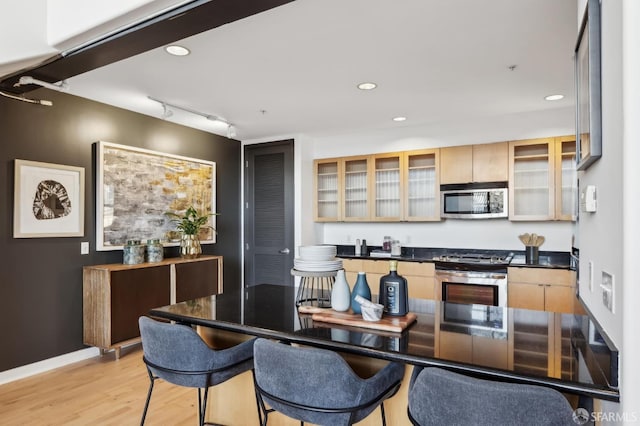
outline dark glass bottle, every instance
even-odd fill
[[[408,312],[408,291],[407,280],[403,277],[397,274],[397,261],[392,259],[389,263],[390,270],[389,274],[384,276],[380,279],[379,296],[379,303],[384,306],[384,314],[391,316],[405,316]]]

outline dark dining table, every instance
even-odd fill
[[[316,347],[424,367],[439,367],[485,379],[546,386],[591,402],[594,398],[619,402],[617,382],[618,352],[598,331],[596,325],[588,316],[479,305],[462,305],[423,299],[410,299],[410,312],[416,313],[416,321],[400,332],[386,331],[314,320],[312,314],[300,314],[295,303],[296,289],[288,286],[264,284],[156,308],[149,312],[150,316],[195,326],[200,326]]]

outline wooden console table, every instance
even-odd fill
[[[87,266],[83,267],[83,343],[100,348],[102,353],[108,350],[114,349],[119,359],[122,346],[140,341],[138,325],[138,316],[145,315],[153,308],[223,292],[222,268],[222,256],[201,256],[195,259],[170,258],[158,263],[147,263],[132,265],[110,264]]]

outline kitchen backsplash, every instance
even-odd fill
[[[447,220],[439,222],[415,223],[324,223],[320,233],[322,240],[314,243],[324,243],[353,245],[356,239],[366,239],[369,245],[381,245],[385,235],[400,241],[401,246],[416,247],[468,248],[501,250],[525,250],[517,235],[527,233],[534,233],[545,236],[545,242],[540,249],[547,251],[570,251],[575,224],[571,222],[515,222],[499,219],[487,220]]]

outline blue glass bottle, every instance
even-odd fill
[[[355,301],[355,297],[359,295],[360,296],[368,300],[371,300],[371,292],[364,272],[359,272],[355,285],[351,293],[351,308],[354,314],[361,314],[361,308],[360,303]]]

